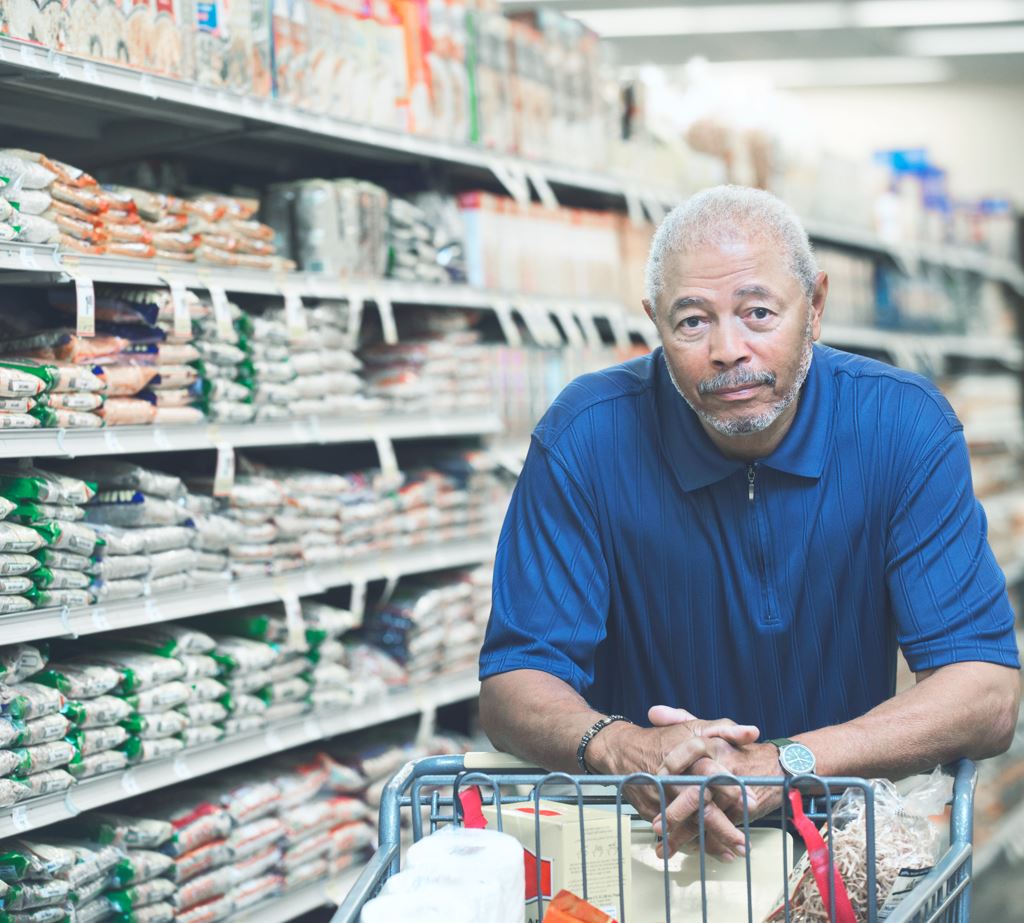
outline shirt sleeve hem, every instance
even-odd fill
[[[479,678],[481,682],[489,677],[522,669],[529,669],[547,673],[566,683],[579,693],[582,689],[583,685],[581,678],[572,668],[566,668],[559,665],[520,658],[503,656],[499,657],[481,657],[479,668]]]
[[[908,666],[915,673],[939,668],[957,663],[974,662],[984,662],[1016,669],[1022,668],[1019,657],[1015,651],[997,647],[984,647],[969,651],[955,652],[947,651],[923,652],[916,654],[904,651]]]

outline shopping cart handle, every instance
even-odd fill
[[[546,771],[511,754],[493,751],[477,751],[465,753],[464,758],[464,769],[469,770],[481,771],[498,770],[533,770],[539,772]]]

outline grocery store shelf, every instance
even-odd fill
[[[311,883],[300,888],[296,888],[281,896],[261,902],[245,910],[228,917],[225,923],[286,923],[322,906],[338,904],[354,885],[363,869],[363,864],[360,863],[336,877]]]
[[[822,331],[822,341],[839,348],[860,348],[885,352],[893,356],[899,365],[910,368],[933,368],[944,359],[954,357],[998,362],[1012,369],[1019,369],[1024,363],[1024,352],[1019,342],[1010,338],[973,335],[953,335],[905,332],[868,327],[824,324]]]
[[[673,190],[652,187],[641,178],[630,179],[500,154],[481,147],[459,144],[353,122],[300,110],[277,100],[244,95],[55,52],[41,46],[0,37],[0,74],[5,75],[5,97],[18,93],[23,104],[49,99],[75,105],[81,116],[85,111],[120,117],[127,115],[173,125],[212,129],[211,136],[237,135],[243,143],[253,143],[255,135],[265,134],[306,149],[339,150],[369,159],[385,154],[391,159],[424,160],[455,165],[498,177],[512,177],[511,189],[528,191],[535,175],[553,186],[613,196],[634,195],[639,201],[671,206],[680,198]]]
[[[97,455],[213,449],[223,445],[239,448],[259,446],[288,446],[371,442],[380,436],[395,440],[483,435],[501,432],[501,421],[497,415],[489,413],[467,413],[447,415],[382,415],[326,418],[298,418],[287,421],[238,424],[205,424],[174,426],[121,426],[97,429],[0,430],[0,458],[41,457],[71,457]]]
[[[976,850],[973,861],[973,874],[975,878],[980,877],[1008,847],[1014,847],[1018,852],[1024,849],[1024,802],[1009,811],[998,823],[994,834]]]
[[[917,266],[922,262],[951,269],[968,271],[1007,284],[1020,294],[1024,294],[1024,269],[1013,262],[967,247],[922,243],[901,243],[887,241],[871,230],[806,218],[803,222],[810,237],[820,241],[849,246],[889,255],[909,273],[913,273]]]
[[[0,626],[5,645],[53,637],[84,635],[280,601],[295,596],[302,597],[320,594],[331,588],[414,574],[480,564],[491,559],[495,546],[493,541],[475,540],[404,550],[328,567],[318,567],[295,571],[273,577],[252,578],[221,584],[203,584],[183,592],[113,602],[76,609],[42,609],[0,616]]]
[[[174,757],[142,764],[122,771],[82,781],[63,794],[36,799],[0,811],[0,839],[69,819],[82,812],[207,774],[227,769],[275,753],[402,718],[432,711],[445,705],[473,698],[480,692],[476,671],[430,682],[418,688],[398,691],[346,711],[315,712],[284,722],[275,723],[257,732],[234,737],[212,744],[183,751]]]

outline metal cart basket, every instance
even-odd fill
[[[630,813],[627,786],[648,785],[657,787],[664,811],[667,786],[699,786],[701,797],[708,786],[737,786],[742,796],[743,820],[737,823],[749,844],[745,860],[734,864],[742,877],[745,863],[746,910],[729,918],[757,923],[752,900],[750,839],[753,832],[768,825],[781,832],[781,877],[776,879],[782,913],[775,918],[790,923],[792,917],[788,884],[793,854],[787,826],[794,819],[786,808],[792,790],[819,793],[795,798],[807,804],[805,815],[819,825],[830,821],[839,790],[860,789],[865,799],[867,874],[867,895],[875,895],[874,789],[865,779],[809,776],[777,778],[616,776],[572,776],[561,773],[545,773],[500,753],[476,753],[463,756],[432,757],[408,763],[385,787],[380,808],[380,845],[333,918],[331,923],[359,923],[362,906],[378,893],[388,878],[400,870],[403,825],[414,841],[446,824],[462,824],[462,793],[476,786],[484,803],[497,812],[497,829],[502,829],[502,813],[531,806],[536,822],[535,856],[541,856],[540,799],[578,807],[584,893],[587,889],[584,807],[602,806],[603,810]],[[947,848],[935,865],[892,911],[879,915],[876,900],[867,900],[867,923],[923,923],[933,921],[967,923],[969,916],[974,794],[978,773],[973,763],[964,759],[946,770],[954,779]],[[664,863],[664,903],[652,918],[665,923],[699,918],[709,921],[708,880],[714,860],[706,860],[704,818],[699,817],[699,853],[689,861],[699,864],[699,903],[691,914],[673,913],[668,858],[656,860]],[[749,785],[783,787],[782,809],[774,815],[752,824],[745,797]],[[618,866],[621,901],[616,920],[629,923],[634,916],[625,905],[621,824],[618,824]],[[830,921],[843,919],[836,912],[836,890],[832,890],[824,902]],[[536,919],[543,919],[539,862],[535,889]],[[826,834],[828,853],[828,882],[834,880],[831,835]],[[634,821],[634,829],[643,829],[642,822]]]

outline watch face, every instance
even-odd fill
[[[794,743],[784,747],[780,752],[780,762],[784,770],[792,775],[809,774],[814,772],[816,764],[814,755],[810,749],[801,743]]]

